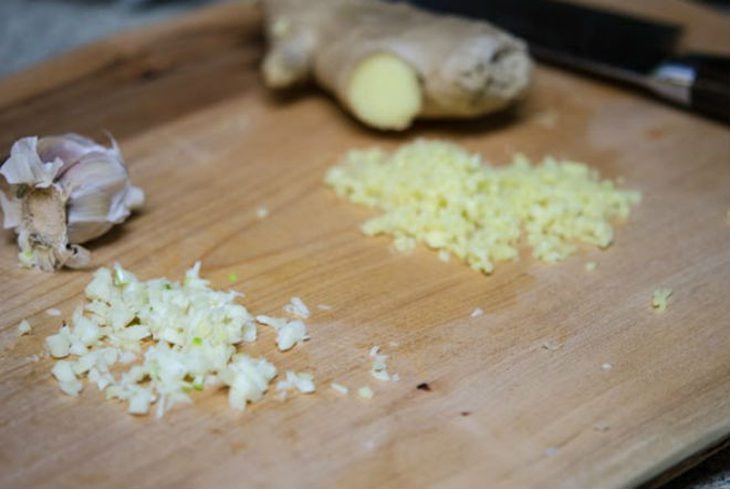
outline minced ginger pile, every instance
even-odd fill
[[[453,144],[430,140],[418,140],[390,154],[378,149],[351,150],[342,162],[328,170],[325,181],[341,195],[356,203],[380,209],[384,213],[365,222],[361,229],[366,235],[393,234],[396,250],[405,251],[413,249],[418,241],[440,252],[443,258],[450,253],[465,261],[474,269],[491,274],[496,262],[518,258],[518,245],[523,238],[531,246],[533,257],[546,262],[558,262],[575,252],[578,242],[605,248],[613,242],[612,219],[627,219],[632,206],[641,200],[640,192],[617,189],[612,181],[600,179],[598,173],[582,163],[545,158],[539,165],[534,165],[524,156],[518,154],[510,165],[497,167],[484,163],[479,156]]]

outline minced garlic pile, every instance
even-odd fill
[[[84,388],[81,379],[85,377],[105,392],[107,399],[126,400],[130,414],[146,414],[154,403],[158,417],[176,404],[193,402],[188,392],[214,386],[227,386],[230,407],[242,411],[248,402],[259,401],[277,374],[277,368],[264,358],[253,358],[239,351],[238,344],[256,341],[257,334],[256,321],[276,328],[278,349],[287,350],[308,338],[306,326],[300,319],[274,318],[266,316],[253,317],[243,305],[234,302],[239,292],[211,290],[209,281],[199,278],[200,262],[186,273],[183,283],[160,279],[141,281],[118,265],[112,270],[100,268],[85,290],[87,304],[77,307],[70,325],[64,324],[57,333],[46,338],[46,346],[52,357],[57,359],[52,371],[62,391],[74,397]],[[295,388],[303,393],[315,392],[313,376],[289,371],[279,389]],[[300,299],[294,298],[284,309],[300,317],[308,317],[309,310]]]
[[[599,179],[597,172],[580,163],[546,158],[540,165],[532,165],[526,157],[517,155],[509,166],[495,167],[484,163],[479,156],[453,144],[437,141],[419,140],[402,147],[392,154],[376,149],[350,151],[342,162],[328,170],[325,181],[339,193],[356,203],[380,209],[384,213],[363,223],[362,230],[367,235],[389,234],[394,236],[395,247],[401,251],[412,250],[418,241],[439,252],[443,260],[451,253],[467,262],[472,268],[488,273],[493,271],[495,262],[518,258],[517,247],[522,238],[532,247],[534,257],[546,262],[558,262],[576,251],[576,243],[584,243],[606,248],[613,240],[612,219],[628,217],[632,205],[640,202],[640,193],[617,189],[611,181]]]

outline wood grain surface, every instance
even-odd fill
[[[178,277],[196,260],[203,260],[203,275],[220,287],[231,287],[226,277],[235,271],[247,307],[254,313],[275,313],[295,294],[309,304],[332,304],[333,311],[316,311],[310,321],[311,342],[279,354],[268,331],[248,351],[265,355],[281,369],[312,370],[320,387],[317,394],[278,401],[271,394],[242,414],[231,412],[223,392],[200,392],[194,405],[174,410],[160,420],[127,416],[121,404],[108,402],[91,386],[77,400],[62,395],[50,377],[51,360],[30,361],[60,322],[43,311],[56,306],[66,318],[80,301],[91,271],[65,271],[51,275],[18,269],[12,235],[5,232],[0,243],[0,487],[117,488],[368,487],[617,488],[639,485],[730,434],[730,224],[724,218],[730,204],[729,129],[602,82],[540,67],[533,92],[515,111],[476,122],[423,123],[405,134],[385,135],[362,129],[316,89],[274,97],[263,88],[257,70],[263,51],[259,13],[252,7],[232,3],[175,22],[107,40],[0,82],[0,154],[19,136],[76,131],[99,139],[107,129],[119,140],[133,179],[148,194],[144,211],[91,245],[94,267],[120,262],[143,278]],[[338,199],[322,182],[323,172],[350,148],[376,145],[391,148],[417,137],[450,138],[500,164],[517,150],[537,159],[547,154],[579,159],[643,192],[646,199],[617,231],[615,245],[605,252],[587,248],[561,265],[539,264],[524,253],[519,262],[503,264],[488,278],[457,262],[443,263],[423,248],[406,255],[391,252],[389,239],[362,237],[357,227],[371,212]],[[677,1],[641,1],[641,11],[691,23],[687,39],[697,46],[730,47],[730,22],[721,22],[708,11]],[[368,348],[381,344],[401,382],[381,384],[369,376]],[[332,380],[355,388],[369,383],[377,393],[371,401],[339,396],[327,387]],[[650,309],[651,293],[658,285],[675,289],[668,311],[660,316]],[[33,327],[33,335],[16,338],[15,326],[26,317]],[[256,208],[267,205],[270,217],[257,219]],[[593,274],[583,270],[588,259],[600,264]],[[610,2],[615,8],[634,8],[625,0]],[[475,306],[486,310],[485,316],[469,318]],[[542,348],[548,340],[561,346],[555,350]],[[415,388],[426,381],[431,391]]]

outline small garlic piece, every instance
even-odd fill
[[[10,156],[0,168],[0,203],[4,216],[4,227],[15,229],[21,251],[18,259],[26,267],[50,271],[66,266],[71,268],[84,267],[90,260],[90,253],[80,244],[101,236],[113,226],[126,220],[131,211],[143,205],[144,195],[140,188],[131,185],[125,165],[118,147],[112,139],[112,147],[105,147],[79,135],[67,134],[60,136],[22,138],[12,145]]]

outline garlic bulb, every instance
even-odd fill
[[[22,264],[29,267],[50,271],[66,266],[76,268],[85,266],[90,260],[89,251],[79,245],[104,234],[114,225],[123,222],[132,211],[143,204],[144,195],[141,189],[131,185],[121,154],[115,142],[108,148],[76,134],[40,138],[34,137],[21,138],[12,146],[10,156],[0,168],[0,203],[4,216],[4,227],[15,229],[21,251],[19,257]]]

